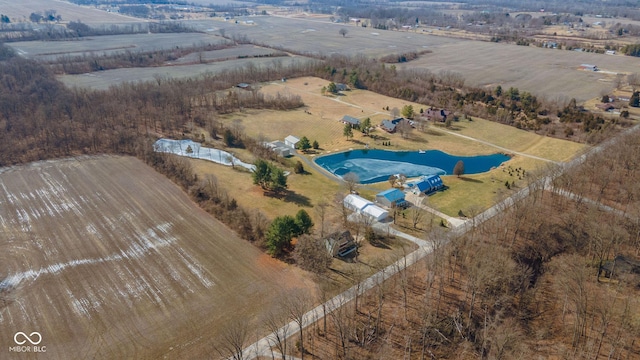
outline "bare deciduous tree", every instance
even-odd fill
[[[223,330],[221,338],[222,338],[223,342],[220,346],[215,348],[220,355],[226,358],[230,357],[234,360],[243,360],[244,358],[243,354],[244,344],[248,338],[248,331],[249,327],[247,318],[246,319],[238,320],[231,323]]]
[[[360,181],[358,175],[352,172],[349,172],[342,177],[346,187],[349,193],[354,193],[358,186]]]
[[[310,309],[313,302],[308,291],[296,288],[290,291],[286,296],[283,305],[287,312],[290,319],[294,321],[298,325],[299,333],[299,344],[300,358],[303,359],[306,351],[304,347],[304,342],[303,329],[307,324],[305,316],[306,312]]]

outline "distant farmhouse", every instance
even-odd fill
[[[451,111],[450,111],[443,109],[429,108],[424,114],[423,116],[427,118],[429,120],[436,122],[442,122],[442,123],[446,122],[448,117],[451,115]]]
[[[389,133],[393,133],[395,132],[398,125],[398,124],[404,120],[404,118],[395,118],[397,119],[389,120],[383,120],[380,126],[385,131]]]
[[[335,83],[337,92],[338,91],[346,91],[351,89],[345,84],[343,83]]]
[[[360,120],[356,118],[346,115],[344,115],[341,121],[342,123],[351,125],[352,129],[353,128],[359,127],[360,123]]]

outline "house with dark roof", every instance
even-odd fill
[[[610,111],[615,109],[615,108],[612,104],[608,103],[601,103],[594,105],[599,109],[600,109],[604,111]]]
[[[376,202],[384,206],[389,207],[401,207],[406,205],[405,194],[401,190],[394,188],[378,193],[376,196]]]
[[[443,109],[430,108],[424,113],[424,117],[425,117],[430,120],[436,122],[446,122],[447,118],[451,115],[451,112],[447,110]]]
[[[383,120],[381,124],[381,128],[389,133],[393,133],[395,132],[398,125],[400,123],[405,119],[403,118],[396,118],[392,120]]]
[[[394,133],[396,130],[396,124],[393,123],[389,120],[383,120],[381,124],[381,128],[385,131],[389,133]]]
[[[354,240],[350,232],[348,230],[341,232],[336,232],[329,235],[325,238],[325,245],[330,255],[334,257],[343,257],[357,251],[357,245]]]
[[[356,118],[346,115],[344,115],[341,121],[342,123],[351,125],[354,128],[359,126],[360,124],[360,120]]]
[[[336,90],[339,91],[345,91],[349,90],[348,86],[346,84],[342,83],[336,83]]]

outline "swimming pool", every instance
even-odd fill
[[[438,174],[439,175],[452,174],[455,165],[460,159],[464,162],[465,174],[473,174],[485,172],[497,166],[510,159],[508,155],[498,154],[463,157],[450,155],[438,150],[416,151],[403,151],[371,150],[364,149],[360,150],[354,150],[323,156],[315,159],[315,163],[339,177],[351,172],[355,173],[363,184],[385,181],[392,175],[401,173],[409,177]]]

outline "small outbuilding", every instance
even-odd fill
[[[401,207],[406,204],[405,195],[401,190],[393,188],[379,193],[376,196],[376,202],[384,206],[389,207]]]
[[[300,140],[300,139],[292,135],[288,135],[284,140],[284,143],[288,146],[295,149],[296,145]]]
[[[357,251],[357,245],[354,240],[350,232],[348,230],[341,232],[336,232],[327,236],[325,239],[325,245],[330,255],[334,257],[343,257]]]

